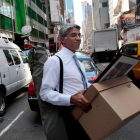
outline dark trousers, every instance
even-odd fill
[[[63,109],[61,110],[63,113],[63,118],[66,129],[66,130],[68,137],[69,140],[90,140],[89,136],[87,135],[85,131],[77,120],[75,120],[75,119],[71,113],[71,112],[74,107],[75,106],[71,106],[69,107],[63,107]]]

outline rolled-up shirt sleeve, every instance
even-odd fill
[[[70,105],[70,101],[71,95],[63,94],[65,93],[60,93],[57,91],[55,91],[56,88],[59,84],[60,68],[60,63],[58,58],[54,56],[54,57],[51,58],[46,61],[44,65],[43,72],[42,85],[40,91],[40,96],[42,100],[50,103],[54,105],[63,106],[68,106]]]

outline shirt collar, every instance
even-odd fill
[[[74,53],[70,50],[65,47],[64,48],[63,46],[61,51],[65,53],[62,53],[67,55],[67,57],[69,57],[70,59],[76,54]]]

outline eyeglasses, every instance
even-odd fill
[[[71,36],[69,37],[75,38],[76,40],[77,37],[82,38],[83,36],[84,35],[73,33],[69,35]]]

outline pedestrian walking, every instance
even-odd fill
[[[60,30],[59,35],[61,42],[63,46],[61,50],[53,56],[48,59],[45,63],[44,65],[43,74],[42,85],[40,91],[40,96],[43,101],[48,103],[52,105],[52,107],[48,108],[47,113],[45,111],[42,115],[42,119],[44,119],[45,123],[43,124],[47,139],[48,140],[66,140],[65,134],[63,133],[66,133],[69,140],[86,140],[90,139],[78,121],[76,120],[75,119],[71,113],[72,109],[76,106],[77,106],[83,109],[83,110],[87,108],[90,104],[83,95],[85,91],[90,85],[87,81],[85,74],[85,70],[83,64],[79,61],[78,60],[75,54],[76,50],[78,50],[80,46],[82,36],[80,32],[80,26],[76,25],[77,24],[68,23],[63,26]],[[60,93],[59,88],[60,90],[60,81],[59,83],[60,77],[60,62],[58,58],[59,57],[60,57],[63,63],[63,93]],[[61,120],[59,119],[62,118],[62,120],[61,124],[57,125],[57,120]],[[53,112],[52,110],[51,108],[53,108]]]

